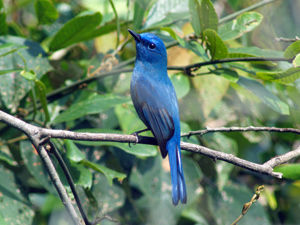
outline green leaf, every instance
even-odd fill
[[[160,30],[168,32],[173,39],[178,41],[181,46],[185,48],[189,48],[189,43],[182,38],[178,36],[174,30],[172,28],[168,27],[163,27],[161,28],[160,29]]]
[[[37,74],[37,79],[41,79],[44,74],[52,69],[51,65],[49,63],[47,56],[39,44],[23,38],[11,36],[0,36],[0,43],[6,44],[6,48],[0,48],[0,55],[5,52],[6,53],[15,49],[18,49],[12,53],[1,58],[0,63],[0,70],[10,70],[13,68],[14,71],[8,73],[1,77],[0,82],[0,96],[2,101],[7,108],[11,110],[11,112],[15,112],[20,102],[23,98],[33,87],[32,82],[26,79],[19,74],[21,70],[33,71]]]
[[[87,160],[83,160],[82,163],[83,165],[101,173],[104,174],[108,181],[111,186],[112,184],[113,179],[117,178],[119,182],[121,182],[126,178],[126,174],[122,173],[116,171],[106,167],[98,164],[96,163],[91,162]]]
[[[258,26],[259,26],[263,19],[263,17],[260,13],[256,12],[245,12],[237,17],[237,18],[223,25],[219,28],[218,32],[220,36],[224,41],[226,40],[230,40],[235,39],[240,37],[246,33],[251,31],[257,27]]]
[[[229,51],[231,53],[237,53],[242,54],[240,53],[247,54],[248,54],[256,56],[265,57],[283,57],[283,53],[280,51],[266,49],[262,49],[257,47],[241,47],[239,48],[230,48]]]
[[[54,22],[58,17],[59,16],[58,12],[55,7],[52,1],[53,0],[36,0],[34,5],[35,7],[35,12],[37,16],[38,20],[40,24],[50,24]]]
[[[7,225],[7,223],[5,221],[4,217],[1,212],[0,210],[0,224],[3,225]]]
[[[143,123],[139,118],[133,106],[133,104],[129,103],[130,104],[126,104],[120,105],[115,108],[115,112],[119,122],[121,128],[123,132],[128,134],[136,132],[138,130],[140,130],[145,129],[145,125]]]
[[[174,30],[172,28],[168,27],[162,27],[164,28],[160,28],[160,30],[168,32],[172,38],[178,41],[179,45],[180,45],[184,48],[188,49],[192,51],[196,54],[204,58],[206,58],[206,54],[204,49],[202,45],[199,43],[195,41],[187,41],[184,39],[178,36]]]
[[[49,47],[51,51],[54,51],[59,49],[64,48],[73,44],[91,39],[97,36],[98,36],[99,31],[98,27],[102,19],[101,13],[97,12],[96,13],[90,12],[85,12],[80,14],[66,23],[54,36],[50,43]]]
[[[85,157],[84,153],[81,152],[79,148],[75,145],[73,141],[69,140],[65,139],[67,140],[64,140],[66,147],[66,154],[67,158],[74,162],[78,162],[83,161],[81,160],[85,159]]]
[[[218,68],[220,69],[212,70],[211,71],[211,72],[217,75],[218,75],[222,76],[232,82],[234,82],[234,83],[238,81],[239,77],[238,73],[235,71],[230,69],[224,68]]]
[[[189,9],[191,17],[191,24],[196,35],[199,36],[200,36],[201,32],[201,5],[199,1],[197,0],[189,0]]]
[[[8,28],[6,22],[6,14],[4,10],[4,5],[2,0],[0,0],[0,35],[4,35],[7,34]]]
[[[0,149],[0,160],[3,161],[12,166],[15,166],[17,164],[15,160],[9,155],[3,151],[2,146]]]
[[[116,185],[110,185],[106,178],[102,175],[98,173],[96,173],[94,177],[94,183],[91,190],[92,193],[97,202],[97,206],[98,206],[94,213],[97,214],[99,213],[99,210],[101,210],[101,214],[105,215],[119,208],[124,205],[125,199],[125,195],[124,190],[120,187]],[[89,206],[87,207],[91,207],[90,201],[85,204]]]
[[[38,95],[40,101],[45,115],[45,123],[49,122],[50,120],[50,115],[48,110],[48,106],[46,94],[46,88],[44,84],[44,83],[39,80],[35,80],[35,85]]]
[[[99,95],[95,95],[97,94],[91,96],[87,99],[86,100],[75,103],[69,108],[65,111],[60,114],[54,119],[53,123],[58,123],[75,120],[75,119],[88,115],[92,114],[96,114],[104,111],[117,105],[124,103],[128,101],[128,98],[123,97],[119,97],[111,94]]]
[[[199,99],[200,105],[202,109],[203,110],[201,110],[205,117],[208,117],[209,115],[215,107],[222,99],[225,95],[229,87],[230,83],[228,79],[224,79],[224,77],[218,76],[199,76],[194,78],[193,79],[193,83],[195,87],[197,90],[197,99]],[[193,109],[194,104],[190,106],[191,110],[197,110],[197,106]],[[195,114],[199,114],[200,113],[196,111]]]
[[[218,27],[218,17],[216,13],[213,5],[211,1],[209,0],[189,0],[189,8],[191,16],[191,23],[196,35],[200,36],[201,32],[202,32],[207,29],[211,29],[215,31],[217,31]]]
[[[26,48],[28,47],[21,45],[16,45],[12,43],[6,43],[2,45],[0,45],[0,49],[7,48],[11,49],[6,52],[1,53],[0,56],[1,57],[3,57],[13,53],[19,50],[19,49]]]
[[[213,149],[222,149],[222,152],[229,153],[227,154],[237,155],[238,151],[238,146],[236,141],[235,140],[220,133],[213,133],[215,134],[205,136],[203,137],[207,142],[209,147]],[[235,166],[224,161],[217,161],[216,163],[217,179],[217,183],[219,190],[222,190],[225,185],[227,184],[229,179],[230,179],[230,175]]]
[[[183,210],[182,215],[183,217],[195,222],[197,223],[194,225],[208,225],[210,224],[206,221],[204,216],[194,207],[195,208],[187,208]]]
[[[300,67],[300,54],[297,54],[293,61],[294,68],[295,67]]]
[[[151,2],[152,1],[146,0],[135,0],[134,3],[134,11],[133,22],[134,28],[135,30],[139,30],[142,26],[143,21],[146,10]]]
[[[157,155],[157,147],[149,145],[136,144],[136,145],[133,144],[129,147],[128,143],[111,142],[93,141],[75,141],[75,143],[78,143],[82,145],[91,146],[110,146],[118,148],[130,154],[134,155],[138,157],[148,157]],[[109,133],[122,134],[122,132],[115,130],[94,129],[82,129],[76,131],[81,132],[102,133]]]
[[[286,164],[277,166],[274,168],[274,172],[278,172],[282,173],[284,178],[295,180],[300,180],[300,164],[298,163],[294,163],[296,164]]]
[[[23,196],[22,192],[16,182],[13,172],[0,165],[0,178],[1,182],[0,187],[0,194],[1,192],[0,199],[1,203],[0,205],[0,224],[6,225],[17,225],[32,224],[34,215],[34,212],[30,204],[25,196]],[[5,223],[1,223],[2,218],[1,217],[5,217],[4,218]]]
[[[221,58],[226,58],[228,54],[228,50],[226,46],[222,40],[216,32],[217,31],[215,31],[211,29],[205,29],[203,33],[203,42],[204,40],[206,44],[212,58],[212,60],[223,59]]]
[[[257,55],[245,53],[241,53],[235,52],[233,53],[229,53],[227,57],[228,58],[244,58],[257,57]],[[255,65],[264,65],[270,67],[275,67],[277,64],[271,61],[249,61],[248,63]]]
[[[300,67],[300,54],[296,55],[296,56],[293,61],[294,68],[295,67]]]
[[[182,19],[183,18],[187,18],[188,12],[188,10],[187,1],[177,0],[157,0],[156,2],[151,8],[148,14],[147,19],[145,23],[144,28],[148,28],[156,26],[156,27],[160,27],[174,22],[179,20],[178,18]]]
[[[12,73],[16,72],[23,71],[22,69],[8,69],[6,70],[0,70],[0,75],[9,74],[7,73]]]
[[[49,215],[54,211],[52,210],[57,210],[63,208],[63,205],[59,197],[48,193],[45,198],[45,201],[40,210],[43,215]]]
[[[36,74],[32,71],[28,71],[22,70],[24,71],[21,71],[20,75],[24,77],[26,79],[30,81],[33,81],[37,79],[36,76]]]
[[[250,80],[250,79],[244,77],[240,77],[239,81],[236,83],[250,91],[260,99],[268,106],[275,111],[284,115],[289,115],[289,108],[287,104],[279,99],[278,97],[274,95],[269,91],[260,83],[254,80]]]
[[[79,163],[71,161],[67,161],[67,164],[74,182],[76,185],[80,185],[84,188],[86,188],[90,189],[92,186],[93,179],[92,172],[81,163],[82,162]],[[65,176],[60,167],[58,167],[58,171],[62,181],[65,186],[70,186],[65,178]]]
[[[157,224],[164,225],[177,224],[179,218],[181,214],[182,210],[193,204],[200,196],[201,192],[196,191],[199,187],[199,182],[202,176],[202,174],[197,164],[192,160],[186,157],[182,157],[183,168],[184,172],[188,196],[188,201],[186,205],[179,204],[176,208],[172,204],[171,189],[171,179],[168,164],[169,164],[168,160],[162,160],[160,155],[156,157],[143,160],[139,160],[133,169],[130,178],[130,184],[142,192],[142,196],[134,201],[136,206],[141,209],[142,216],[148,224]]]
[[[292,44],[287,47],[284,53],[284,57],[288,59],[292,59],[293,58],[298,54],[300,53],[300,40],[293,42]]]
[[[53,194],[57,195],[57,193],[53,187],[52,183],[49,178],[49,177],[45,168],[42,164],[41,160],[39,157],[37,152],[31,143],[32,142],[25,140],[27,141],[21,141],[20,144],[21,155],[25,165],[30,174],[35,178],[36,182],[42,186],[47,190]]]
[[[178,73],[176,74],[172,74],[170,77],[171,80],[174,86],[176,93],[178,99],[180,99],[187,95],[190,90],[190,83],[188,77],[186,76],[182,73]]]
[[[285,71],[267,72],[256,72],[256,76],[261,79],[270,81],[274,81],[282,83],[291,83],[295,81],[300,78],[300,67],[295,67],[297,68],[289,68],[289,69]]]

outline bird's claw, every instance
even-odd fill
[[[133,132],[135,133],[131,133],[130,135],[134,135],[136,137],[136,141],[132,144],[136,145],[139,141],[139,139],[138,132]],[[129,142],[128,145],[131,149],[131,142]]]

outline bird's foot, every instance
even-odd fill
[[[136,141],[134,143],[135,146],[139,141],[139,135],[138,134],[149,130],[147,127],[146,129],[140,130],[130,134],[133,135],[136,137]],[[128,146],[131,147],[131,143],[129,141]]]

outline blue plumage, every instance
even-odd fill
[[[169,160],[171,173],[172,191],[172,196],[173,204],[177,205],[179,201],[186,203],[187,199],[186,188],[181,160],[180,139],[180,123],[177,99],[174,88],[167,74],[167,54],[165,46],[161,39],[152,33],[146,33],[138,34],[130,30],[130,34],[135,38],[137,54],[131,82],[131,97],[135,108],[140,118],[144,123],[152,132],[156,139],[160,147],[162,157],[164,158],[169,154]]]

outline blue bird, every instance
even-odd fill
[[[172,187],[172,201],[175,206],[180,201],[185,204],[187,200],[186,187],[181,160],[180,137],[180,123],[178,105],[176,94],[173,86],[167,74],[167,54],[165,46],[162,40],[152,33],[146,33],[138,34],[131,30],[127,30],[134,37],[136,44],[136,56],[135,65],[132,76],[130,88],[132,101],[139,117],[150,131],[151,130],[158,143],[163,159],[169,154],[169,159]]]

